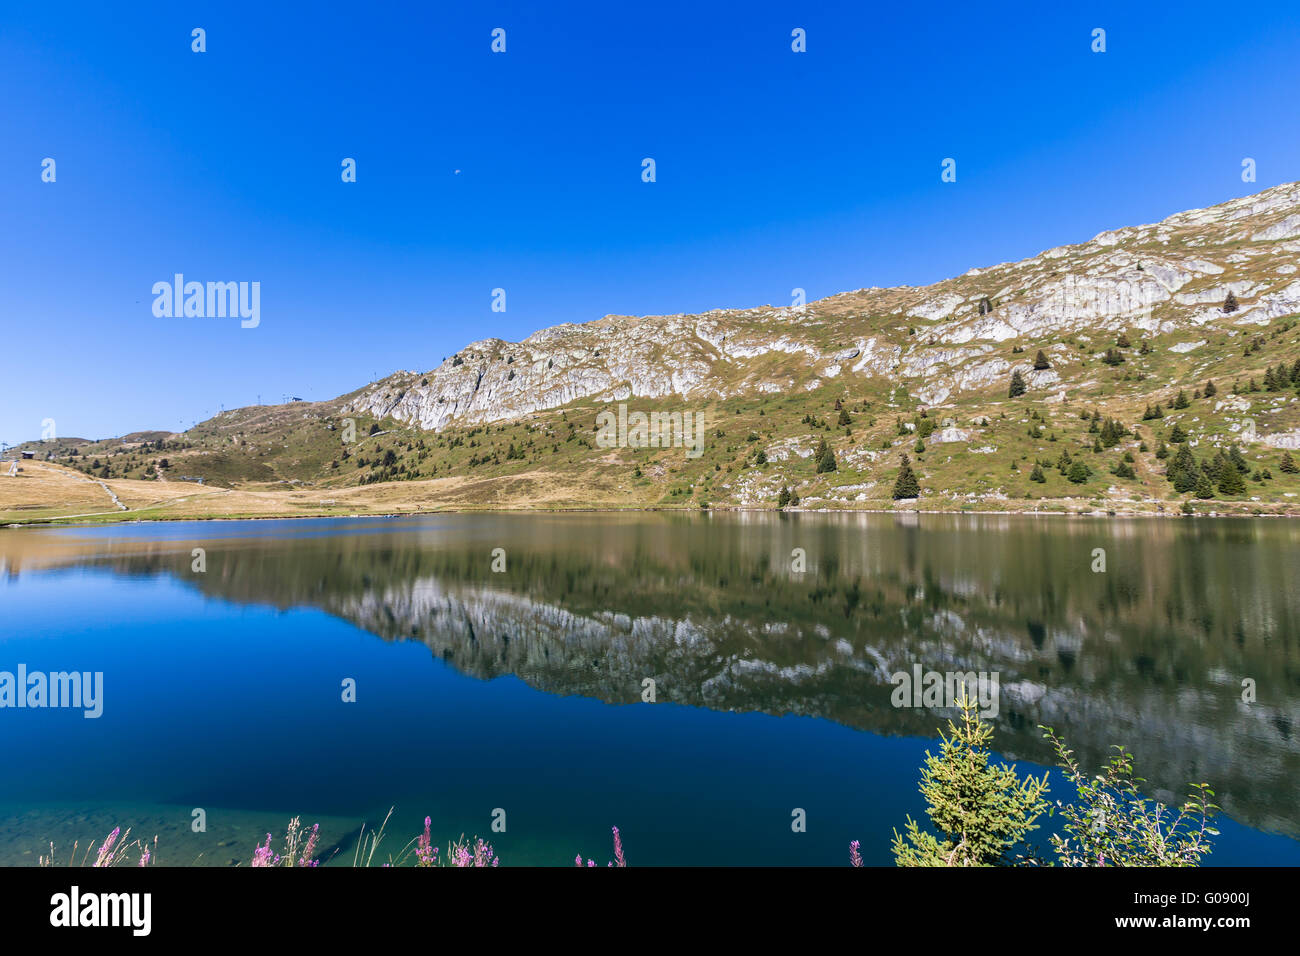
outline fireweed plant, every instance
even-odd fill
[[[88,844],[79,863],[77,859],[79,841],[75,842],[66,866],[112,867],[129,864],[128,857],[139,853],[136,866],[145,867],[156,861],[157,835],[151,844],[137,840],[130,840],[130,828],[123,834],[119,826],[111,831],[97,849],[93,843]],[[55,846],[52,841],[49,845],[49,855],[40,855],[38,864],[43,867],[56,867]],[[90,862],[92,851],[95,855],[94,863]]]
[[[286,866],[313,867],[319,865],[319,861],[313,858],[319,841],[319,824],[315,824],[307,834],[303,832],[299,817],[294,817],[289,823],[286,833],[284,855],[277,854],[271,849],[272,835],[268,832],[265,844],[256,848],[249,866],[260,867]]]
[[[607,863],[607,867],[625,867],[627,864],[625,858],[621,840],[621,836],[618,827],[613,827],[612,829],[615,860]],[[575,858],[574,862],[576,867],[583,867],[582,857],[579,853]],[[597,865],[594,860],[588,859],[586,867],[596,867]]]
[[[431,817],[425,817],[424,830],[387,861],[379,864],[384,867],[398,866],[472,868],[499,866],[500,861],[490,843],[476,836],[449,841],[444,855],[433,842]],[[255,847],[249,867],[317,867],[322,861],[315,858],[319,842],[319,823],[305,830],[298,816],[288,823],[282,850],[278,852],[272,846],[275,837],[268,832],[265,842]],[[124,834],[116,827],[97,848],[91,843],[78,861],[76,843],[67,865],[109,867],[129,864],[128,858],[137,848],[139,852],[138,866],[149,866],[156,858],[157,836],[151,845],[136,841],[128,841],[130,830]],[[368,831],[363,824],[352,864],[355,868],[375,866],[375,857],[393,812],[391,808],[379,828]],[[613,827],[614,860],[607,864],[611,867],[627,866],[619,829]],[[55,847],[51,842],[49,855],[40,857],[40,866],[55,866]],[[587,867],[595,867],[597,863],[588,859]],[[576,865],[583,866],[580,854],[576,859]]]

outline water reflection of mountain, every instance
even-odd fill
[[[878,733],[934,736],[936,713],[891,707],[888,675],[920,663],[926,670],[999,671],[1003,687],[996,739],[1005,753],[1045,762],[1050,758],[1036,727],[1057,726],[1089,765],[1098,765],[1114,742],[1128,744],[1157,795],[1181,795],[1190,780],[1210,780],[1227,812],[1249,825],[1296,835],[1300,829],[1294,781],[1300,779],[1298,629],[1300,623],[1299,526],[1281,522],[914,520],[845,516],[844,520],[465,517],[399,532],[208,541],[208,573],[190,572],[190,542],[105,542],[75,559],[132,574],[167,572],[192,581],[205,592],[240,601],[322,608],[388,640],[419,640],[436,656],[474,677],[514,674],[544,692],[638,702],[644,677],[656,680],[658,699],[724,710],[810,715]],[[507,549],[507,572],[490,571],[493,547]],[[808,553],[805,574],[788,570],[796,546]],[[1096,547],[1107,549],[1107,573],[1090,571]],[[1245,677],[1257,682],[1257,703],[1241,701]]]

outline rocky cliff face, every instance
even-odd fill
[[[1145,335],[1189,334],[1170,349],[1188,353],[1204,343],[1194,335],[1208,327],[1233,336],[1300,310],[1300,279],[1295,261],[1300,250],[1300,184],[1292,183],[1210,208],[1179,213],[1158,223],[1103,232],[1086,243],[1050,249],[1030,259],[978,269],[931,286],[861,289],[798,307],[772,307],[641,318],[619,316],[543,329],[518,344],[492,338],[475,342],[428,373],[399,372],[363,390],[344,410],[397,419],[429,430],[514,419],[584,398],[610,402],[675,396],[703,402],[737,395],[813,390],[836,377],[885,377],[899,382],[923,403],[942,405],[1022,371],[1030,387],[1050,394],[1063,388],[1057,371],[1032,369],[1032,350],[1021,363],[1007,360],[1003,344],[1013,340],[1029,349],[1044,348],[1052,361],[1069,359],[1077,346],[1127,331]],[[1229,292],[1239,308],[1223,311]]]

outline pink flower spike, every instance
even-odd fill
[[[120,827],[115,827],[102,844],[98,852],[95,867],[105,867],[111,864],[112,852],[112,848],[120,832]]]
[[[626,862],[624,855],[619,829],[616,826],[612,828],[615,856],[617,866],[622,867],[626,867]]]

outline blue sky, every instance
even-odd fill
[[[225,408],[294,396],[329,399],[397,368],[429,369],[476,337],[518,338],[557,322],[786,303],[797,286],[811,299],[862,286],[920,284],[1300,178],[1300,12],[1293,3],[1071,4],[809,4],[759,2],[740,4],[304,4],[291,13],[260,3],[6,4],[0,18],[0,319],[6,370],[0,441],[35,439],[49,417],[63,436],[104,437],[140,428],[179,429]],[[251,330],[228,318],[155,318],[151,287],[178,272],[193,280],[261,282],[261,325]],[[1258,183],[1241,182],[1242,157],[1258,161]],[[342,158],[358,160],[358,182],[341,182]],[[957,159],[957,183],[939,181],[943,158]],[[1107,53],[1090,52],[1093,28],[1107,29]],[[507,53],[490,52],[492,28],[506,29]],[[207,53],[191,52],[192,28],[206,29]],[[642,158],[656,159],[657,183],[641,182]],[[807,30],[807,53],[790,51],[793,28]],[[491,290],[506,288],[507,312],[491,312]],[[43,158],[57,160],[57,182],[41,182]]]

